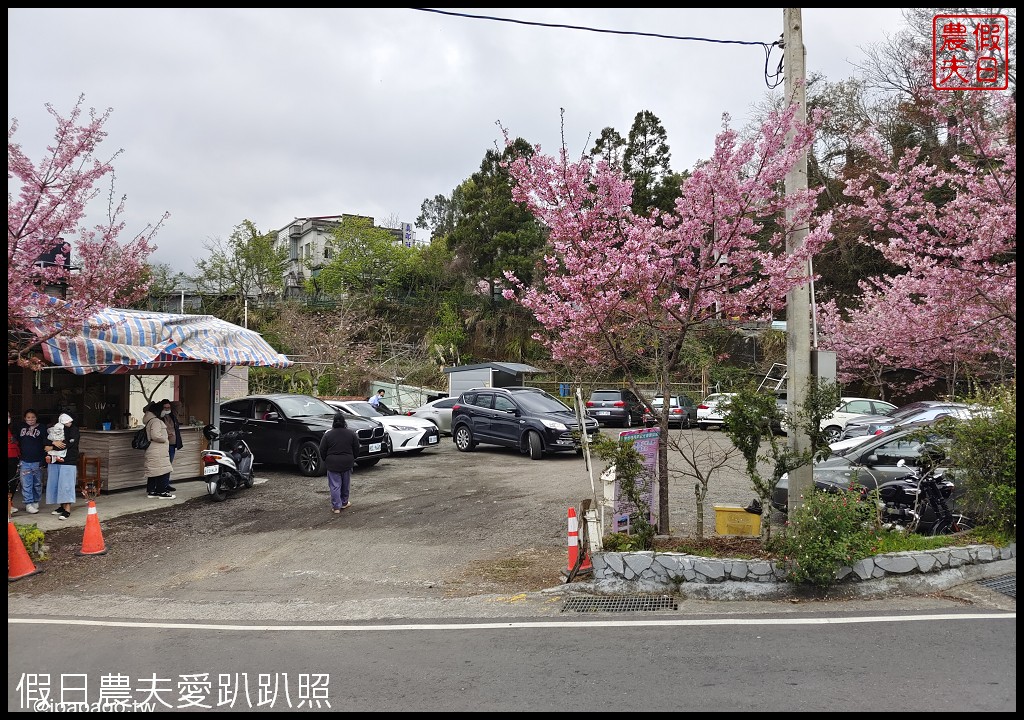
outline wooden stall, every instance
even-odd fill
[[[143,451],[131,448],[132,437],[141,424],[143,401],[169,399],[174,403],[181,426],[183,447],[176,452],[171,481],[201,477],[200,454],[206,443],[200,428],[207,423],[219,424],[220,379],[226,367],[288,367],[293,363],[268,345],[258,333],[209,316],[157,313],[131,310],[107,309],[95,315],[82,326],[80,335],[58,336],[42,344],[42,355],[48,366],[38,372],[9,366],[8,383],[8,405],[13,420],[17,421],[27,408],[35,409],[42,424],[52,424],[60,413],[69,412],[81,430],[80,455],[99,460],[102,492],[146,485]],[[141,379],[150,377],[157,387],[147,386]],[[172,379],[164,387],[159,379]]]

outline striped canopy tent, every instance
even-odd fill
[[[288,367],[293,364],[286,356],[277,352],[257,333],[209,315],[174,314],[120,309],[106,309],[91,316],[81,327],[79,332],[59,335],[42,343],[43,356],[50,365],[66,369],[77,375],[93,373],[110,374],[124,374],[135,370],[168,368],[183,362],[195,362],[226,366]]]

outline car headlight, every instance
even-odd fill
[[[567,430],[567,426],[565,424],[552,420],[542,419],[541,421],[545,427],[558,431],[563,431]]]
[[[409,426],[394,424],[389,427],[394,430],[405,432],[413,432],[418,431],[423,429],[413,426]]]

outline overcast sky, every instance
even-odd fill
[[[168,211],[171,218],[155,239],[158,249],[151,260],[189,273],[211,239],[226,238],[246,218],[264,232],[282,228],[298,217],[349,213],[414,223],[424,199],[446,195],[478,169],[485,152],[501,140],[499,125],[554,155],[561,144],[563,107],[566,143],[574,158],[589,149],[603,127],[612,126],[625,138],[637,112],[650,110],[664,123],[676,172],[708,156],[725,112],[740,129],[769,94],[781,97],[784,87],[767,88],[764,49],[759,45],[713,43],[672,37],[771,43],[782,35],[783,9],[454,9],[446,12],[514,19],[516,24],[409,9],[78,9],[8,9],[8,115],[21,125],[14,139],[37,162],[55,129],[43,105],[48,102],[66,116],[83,93],[86,108],[113,109],[99,156],[125,151],[115,162],[118,193],[127,195],[125,241]],[[896,33],[903,25],[900,9],[804,9],[803,16],[807,71],[837,81],[853,75],[866,47]],[[587,27],[607,32],[537,26],[524,23]],[[768,63],[776,70],[781,52],[775,47]]]

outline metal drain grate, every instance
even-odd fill
[[[574,596],[567,598],[561,612],[571,611],[584,613],[591,612],[645,612],[663,610],[678,610],[678,604],[676,599],[670,596],[659,596],[633,595],[629,596],[599,597],[593,596]]]
[[[1015,598],[1016,578],[1015,574],[1007,575],[978,581],[977,584]]]

